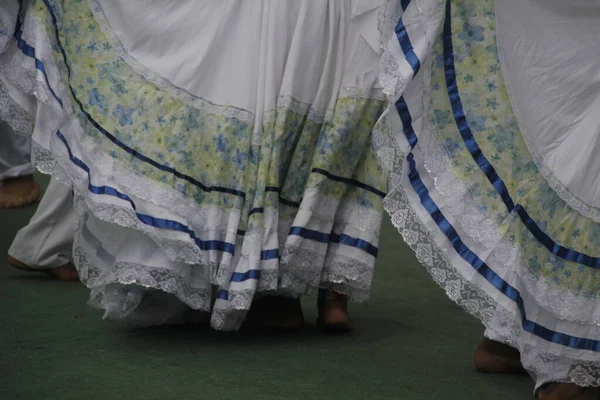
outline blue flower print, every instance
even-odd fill
[[[496,110],[497,108],[500,104],[494,99],[487,99],[487,107],[492,108],[490,109]]]
[[[367,191],[363,191],[363,192],[359,198],[358,197],[358,202],[359,206],[369,209],[373,209],[373,204],[368,198],[368,196]]]
[[[338,129],[337,130],[337,134],[339,135],[342,142],[348,141],[350,137],[350,129],[346,128],[340,128]]]
[[[109,80],[116,75],[117,71],[117,63],[106,63],[98,65],[98,77],[103,80],[105,79]]]
[[[113,112],[113,117],[118,118],[120,126],[124,126],[133,125],[132,115],[135,110],[133,108],[129,109],[125,109],[120,103]]]
[[[238,140],[245,140],[248,136],[248,132],[249,126],[247,123],[243,122],[244,123],[237,123],[233,124],[233,133]]]
[[[166,150],[170,152],[180,152],[185,148],[184,143],[184,141],[180,135],[168,135],[165,139],[166,146]]]
[[[551,191],[550,187],[542,203],[542,209],[548,212],[549,217],[553,219],[557,211],[565,206],[563,200],[556,196]]]
[[[445,144],[446,150],[448,154],[452,159],[456,158],[456,152],[460,147],[460,145],[449,138],[445,138]]]
[[[225,153],[228,151],[227,147],[228,143],[228,139],[222,134],[221,134],[215,139],[216,143],[216,151],[218,152]]]
[[[473,131],[480,132],[484,131],[486,128],[486,118],[483,116],[474,116],[470,118],[468,118],[468,122],[469,126]]]
[[[496,149],[500,154],[507,150],[512,150],[514,147],[514,132],[506,128],[502,125],[497,125],[495,128],[495,132],[492,133],[488,138],[490,141],[496,144]]]
[[[249,158],[250,162],[254,165],[257,165],[259,160],[259,153],[256,149],[252,148],[250,149]]]
[[[433,113],[434,113],[434,117],[436,124],[439,129],[443,129],[446,125],[450,123],[450,111],[446,110],[442,111],[442,110],[435,109]]]
[[[468,92],[461,95],[463,104],[467,105],[470,107],[480,107],[481,97],[478,93]]]
[[[183,126],[186,131],[194,131],[200,129],[200,124],[201,118],[200,111],[194,108],[186,106],[185,110],[182,117]]]
[[[326,129],[322,129],[319,136],[316,146],[316,147],[321,150],[319,151],[321,155],[326,155],[328,151],[328,150],[332,148],[332,144],[328,141],[328,135]]]
[[[528,263],[530,267],[533,271],[540,271],[541,269],[541,265],[538,260],[537,258],[531,257],[533,258],[529,258]]]
[[[248,158],[248,153],[240,151],[240,149],[236,149],[236,153],[233,157],[233,161],[238,171],[245,171],[246,169],[246,165]]]
[[[553,271],[563,270],[565,267],[564,261],[561,259],[552,255],[548,258],[549,265],[550,263]]]
[[[473,26],[466,22],[463,26],[463,32],[459,33],[458,38],[464,41],[466,46],[469,47],[471,46],[473,42],[482,42],[484,39],[484,28],[481,26],[476,26],[478,25]]]
[[[191,170],[194,166],[194,159],[193,155],[191,151],[181,151],[179,152],[180,160],[181,164],[186,168]]]
[[[105,105],[105,97],[99,92],[97,88],[95,88],[87,92],[88,96],[88,104],[91,106],[97,106],[102,109],[104,109]]]
[[[113,79],[112,81],[111,90],[113,92],[117,95],[122,95],[128,93],[128,91],[126,87],[125,81],[117,79]]]

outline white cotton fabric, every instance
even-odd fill
[[[30,139],[17,133],[7,124],[0,120],[0,187],[4,181],[8,179],[32,175],[34,171],[31,161],[31,157],[30,153],[31,147],[31,143]]]
[[[162,0],[95,0],[98,18],[104,18],[128,55],[145,68],[194,96],[200,97],[213,103],[232,106],[252,112],[256,116],[255,129],[261,130],[263,112],[276,108],[278,99],[288,95],[323,112],[335,104],[340,87],[353,87],[371,90],[377,79],[377,64],[379,48],[379,35],[377,27],[378,12],[383,0],[343,0],[329,1],[299,0],[293,1],[267,0],[258,2],[238,0],[184,0],[175,2]],[[321,76],[314,76],[314,71],[322,72]]]
[[[576,0],[566,2],[562,0],[502,0],[495,3],[497,21],[498,43],[503,60],[504,77],[510,92],[513,105],[519,119],[519,124],[539,167],[560,195],[567,200],[578,200],[591,207],[600,207],[600,175],[588,172],[600,170],[600,59],[600,3],[596,0]]]
[[[28,224],[17,233],[9,250],[8,254],[30,267],[38,269],[50,269],[62,266],[71,261],[76,222],[76,218],[73,201],[73,195],[71,187],[53,177],[48,186],[36,212]]]

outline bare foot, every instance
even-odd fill
[[[542,387],[537,393],[537,399],[542,400],[600,400],[600,388],[594,387],[590,387],[586,388],[578,386],[572,383],[552,383]]]
[[[79,276],[77,271],[73,264],[70,262],[62,266],[50,269],[36,269],[29,266],[9,255],[8,254],[7,260],[8,264],[18,269],[31,272],[35,272],[46,273],[54,278],[62,281],[71,282],[79,281]]]
[[[526,372],[521,363],[519,351],[507,345],[485,338],[480,344],[476,350],[474,356],[474,364],[477,371],[487,373],[525,374]]]
[[[5,180],[0,188],[0,209],[15,208],[29,205],[37,201],[40,195],[40,187],[34,180],[32,175],[23,177]]]
[[[320,290],[319,293],[318,305],[319,315],[317,323],[320,329],[326,332],[339,333],[352,331],[354,327],[347,310],[347,300],[346,296],[336,292],[327,290]]]
[[[245,325],[251,328],[285,330],[299,330],[304,324],[304,319],[301,306],[300,299],[295,299],[279,296],[265,296],[254,301],[248,315]]]

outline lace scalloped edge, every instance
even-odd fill
[[[475,224],[487,230],[483,234],[480,230],[477,235],[469,235],[473,240],[485,247],[512,251],[516,251],[517,264],[513,268],[526,287],[528,293],[532,294],[538,304],[559,319],[577,323],[583,325],[598,325],[600,321],[600,308],[598,298],[593,296],[586,296],[566,291],[546,280],[542,280],[527,266],[520,251],[518,242],[513,237],[500,235],[497,229],[497,225],[489,217],[482,213],[482,217],[474,221],[469,219],[469,215],[464,209],[479,209],[472,195],[472,189],[463,181],[454,177],[445,157],[432,156],[431,144],[432,140],[426,138],[419,142],[425,157],[424,166],[431,177],[438,194],[447,200],[445,203],[453,217],[457,220],[466,232],[468,232],[468,226]],[[448,190],[442,189],[442,181],[444,187],[454,192],[470,193],[468,198],[462,198],[460,204],[456,204],[447,194]],[[496,263],[506,268],[507,262],[511,258],[495,250],[490,254]],[[432,125],[425,119],[423,129],[427,129]],[[429,74],[425,73],[425,86],[428,87]],[[434,158],[434,167],[426,160]],[[429,99],[426,91],[425,98]],[[568,309],[564,304],[569,304]]]

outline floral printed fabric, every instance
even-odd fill
[[[546,235],[559,245],[593,257],[600,257],[600,225],[574,211],[559,197],[538,172],[520,132],[502,76],[496,43],[494,6],[492,2],[472,0],[453,1],[452,25],[454,29],[452,38],[458,88],[469,126],[479,147],[504,182],[513,201],[524,209]],[[566,260],[550,252],[521,221],[515,211],[509,213],[500,195],[474,160],[457,129],[446,83],[443,44],[441,38],[436,49],[432,80],[432,96],[431,119],[436,129],[437,140],[443,144],[455,174],[468,184],[470,195],[489,219],[496,223],[500,234],[514,242],[520,249],[527,267],[538,279],[561,289],[583,297],[596,298],[600,295],[600,269]]]
[[[52,43],[54,61],[61,72],[61,79],[70,89],[70,105],[89,142],[98,154],[107,155],[123,169],[153,182],[155,189],[176,190],[201,209],[219,210],[226,224],[204,232],[212,238],[224,240],[227,232],[236,232],[240,236],[263,230],[263,217],[269,209],[282,220],[292,222],[299,208],[312,207],[317,219],[319,204],[303,204],[304,193],[317,191],[323,198],[345,210],[349,209],[382,215],[382,198],[387,188],[387,180],[371,147],[371,130],[384,108],[385,102],[368,96],[340,96],[333,109],[328,111],[323,120],[310,119],[307,106],[291,99],[289,104],[264,113],[262,132],[254,132],[254,115],[248,111],[211,103],[198,97],[191,104],[145,79],[120,57],[98,25],[86,1],[36,1],[28,12],[35,19],[42,21]],[[354,224],[360,230],[378,233],[379,226],[362,226],[363,221],[358,218],[346,222],[351,232]],[[55,22],[48,11],[49,4],[56,16]],[[240,215],[239,219],[226,217],[231,214]],[[335,212],[330,218],[339,222]]]

